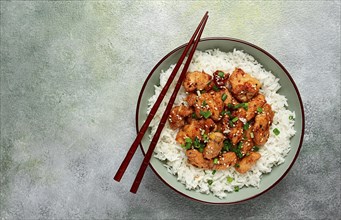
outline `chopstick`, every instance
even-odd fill
[[[184,51],[175,67],[174,68],[166,84],[162,90],[158,98],[152,108],[147,118],[141,128],[138,134],[130,148],[121,164],[114,177],[114,181],[115,180],[119,182],[120,181],[132,158],[136,151],[136,150],[142,139],[149,126],[149,125],[157,111],[172,82],[174,79],[186,55],[199,31],[208,18],[208,13],[207,11],[196,29]],[[149,157],[147,164],[148,165],[150,159]],[[200,33],[199,40],[201,35]],[[187,60],[191,60],[191,58],[189,59]]]
[[[154,135],[150,145],[146,154],[139,170],[132,186],[130,190],[130,192],[135,193],[136,193],[143,177],[146,169],[148,167],[149,163],[150,160],[159,138],[163,129],[165,125],[179,90],[185,77],[186,73],[191,61],[198,44],[208,18],[208,15],[204,17],[204,21],[200,29],[199,33],[189,54],[183,69],[181,73],[178,81],[168,103],[165,111],[163,114],[155,134]]]

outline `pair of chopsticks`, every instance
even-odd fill
[[[136,138],[128,151],[126,156],[120,166],[114,178],[118,182],[120,181],[134,154],[135,154],[137,148],[141,141],[160,105],[169,88],[177,73],[188,51],[192,47],[187,60],[181,73],[177,83],[174,90],[168,103],[165,111],[162,116],[161,120],[147,152],[142,163],[132,186],[129,192],[136,193],[143,177],[146,169],[148,166],[152,155],[160,136],[171,110],[179,90],[185,77],[186,73],[198,44],[208,18],[208,12],[206,12],[193,35],[172,72],[166,84],[162,90],[157,100],[151,110],[146,120],[142,126]]]

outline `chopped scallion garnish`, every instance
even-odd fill
[[[230,183],[235,179],[229,176],[227,178],[227,182]]]
[[[219,89],[215,84],[212,89],[217,92],[219,91]]]
[[[237,117],[233,118],[232,121],[233,123],[237,122],[239,118]]]
[[[222,101],[224,101],[228,98],[227,97],[226,93],[223,93],[221,97]]]
[[[276,127],[273,131],[276,136],[280,134],[280,132]]]
[[[292,114],[291,116],[290,114],[289,119],[290,120],[295,120]]]
[[[249,126],[249,123],[245,123],[243,127],[244,130],[248,130]]]
[[[213,170],[212,173],[213,176],[216,172],[216,170]]]
[[[209,140],[208,136],[206,135],[208,134],[204,134],[203,136],[203,140],[206,142],[210,141]]]
[[[223,73],[225,72],[219,71],[218,74],[219,77],[222,78],[223,78],[225,74]]]
[[[191,138],[185,138],[185,149],[189,150],[191,148],[192,142]]]
[[[213,162],[214,164],[218,164],[218,158],[214,158]]]
[[[239,168],[241,166],[239,164],[235,164],[235,167]]]
[[[263,111],[264,110],[260,107],[257,107],[257,111],[258,113],[262,113]]]
[[[212,185],[213,181],[214,180],[207,180],[208,185]]]
[[[230,127],[234,127],[234,125],[232,121],[229,121],[229,123]]]
[[[234,189],[235,192],[238,192],[239,190],[239,186],[235,186]]]
[[[229,151],[232,146],[232,143],[229,141],[228,140],[224,140],[223,145],[224,143],[223,148],[223,150],[228,151]]]
[[[194,113],[192,113],[192,118],[194,119],[198,119],[197,115]]]
[[[259,147],[255,146],[251,149],[253,149],[253,151],[259,151]]]
[[[205,100],[202,102],[202,106],[205,107],[207,104]]]
[[[212,114],[210,111],[200,111],[200,115],[204,117],[205,119],[209,118]]]

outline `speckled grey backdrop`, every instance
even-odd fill
[[[0,217],[6,219],[35,219],[39,218],[74,219],[78,218],[151,219],[199,219],[203,218],[222,219],[232,218],[265,219],[294,219],[298,218],[319,219],[326,218],[333,219],[340,218],[340,22],[340,1],[237,2],[204,1],[80,2],[38,2],[1,2],[1,201]],[[186,199],[167,187],[148,169],[137,195],[129,194],[129,188],[137,171],[133,168],[141,163],[142,155],[139,150],[121,184],[114,182],[112,178],[135,134],[134,112],[139,91],[145,78],[157,61],[174,48],[187,41],[206,9],[211,14],[203,36],[226,36],[244,39],[266,49],[284,64],[298,85],[304,102],[306,114],[306,131],[304,144],[297,162],[284,180],[272,190],[258,198],[240,205],[226,206],[209,206]]]

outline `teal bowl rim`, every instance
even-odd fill
[[[240,43],[245,44],[254,48],[262,52],[266,55],[271,59],[276,62],[289,78],[293,86],[298,97],[302,114],[302,131],[298,148],[294,158],[288,168],[279,179],[266,189],[259,193],[245,199],[234,202],[227,202],[215,203],[201,200],[193,198],[179,191],[165,181],[158,173],[149,162],[150,167],[157,176],[168,186],[176,192],[189,199],[200,202],[208,204],[214,204],[218,205],[225,204],[223,205],[232,204],[236,204],[244,202],[250,200],[259,196],[267,192],[275,186],[285,177],[292,167],[296,160],[302,147],[305,127],[305,119],[303,103],[298,89],[293,79],[289,73],[281,63],[272,55],[268,52],[261,48],[253,44],[243,40],[234,38],[224,37],[210,37],[206,38],[201,38],[200,42],[213,40],[234,41]],[[136,128],[137,134],[139,131],[138,120],[138,116],[140,105],[141,100],[146,86],[150,78],[161,63],[166,59],[177,51],[187,46],[188,42],[176,48],[170,52],[165,56],[156,64],[147,77],[142,87],[138,98],[136,110]],[[140,147],[144,156],[146,153],[143,148],[142,143],[140,143]]]

